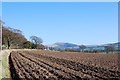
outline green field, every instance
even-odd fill
[[[10,78],[9,65],[8,57],[10,52],[10,50],[4,50],[0,52],[0,79],[5,78]]]

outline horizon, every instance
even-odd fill
[[[110,44],[120,43],[119,41],[117,42],[110,43],[100,44],[92,44],[94,45],[89,44],[85,45],[86,44],[79,44],[67,42],[56,42],[52,44],[48,44],[45,46],[53,45],[57,43],[65,43],[72,44],[79,45],[92,46],[99,46],[103,45]]]
[[[16,2],[12,2],[8,3],[4,2],[2,4],[2,19],[5,23],[5,25],[10,27],[12,28],[19,29],[25,34],[23,34],[29,41],[29,37],[34,35],[42,38],[44,42],[42,43],[46,45],[52,44],[58,42],[64,42],[76,44],[93,45],[98,45],[103,44],[114,43],[118,42],[118,17],[118,9],[117,2],[100,2],[102,3],[94,2],[88,3],[84,2],[80,2],[76,3],[76,2],[71,3],[67,2],[50,2],[52,3],[44,2],[46,3],[42,2],[36,3],[37,2],[32,3],[26,2],[27,3]]]

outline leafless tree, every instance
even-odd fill
[[[40,44],[44,41],[39,37],[35,36],[32,36],[30,37],[32,44],[33,42],[34,48],[36,48],[41,45],[43,44]]]
[[[31,36],[30,38],[32,42],[32,43],[36,44],[40,44],[44,41],[39,37],[35,36]]]
[[[85,45],[80,45],[79,47],[81,51],[82,53],[86,47]]]
[[[105,48],[106,53],[113,52],[114,50],[115,49],[111,46],[104,46]]]
[[[12,43],[13,44],[16,46],[22,46],[22,43],[26,41],[27,39],[23,36],[21,32],[22,32],[22,31],[15,29],[7,27],[2,27],[2,44],[3,44],[7,45],[8,50],[9,49]]]

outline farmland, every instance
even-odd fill
[[[118,57],[120,55],[116,54],[100,54],[98,53],[94,54],[90,54],[70,52],[61,52],[45,51],[41,51],[37,50],[35,51],[15,51],[11,52],[9,58],[9,62],[11,74],[12,79],[15,80],[24,79],[28,80],[28,79],[32,80],[36,79],[37,80],[72,80],[89,79],[114,79],[119,80],[120,76],[119,64]]]

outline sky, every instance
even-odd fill
[[[0,0],[3,2],[119,2],[119,0]]]
[[[23,34],[29,41],[30,36],[32,36],[34,35],[39,37],[43,39],[43,44],[52,44],[58,42],[67,42],[77,44],[93,45],[100,44],[113,43],[118,41],[118,7],[117,3],[113,2],[3,2],[2,5],[2,19],[5,23],[5,25],[16,29],[20,29],[23,33]]]
[[[0,2],[0,17],[2,14],[2,2]]]

